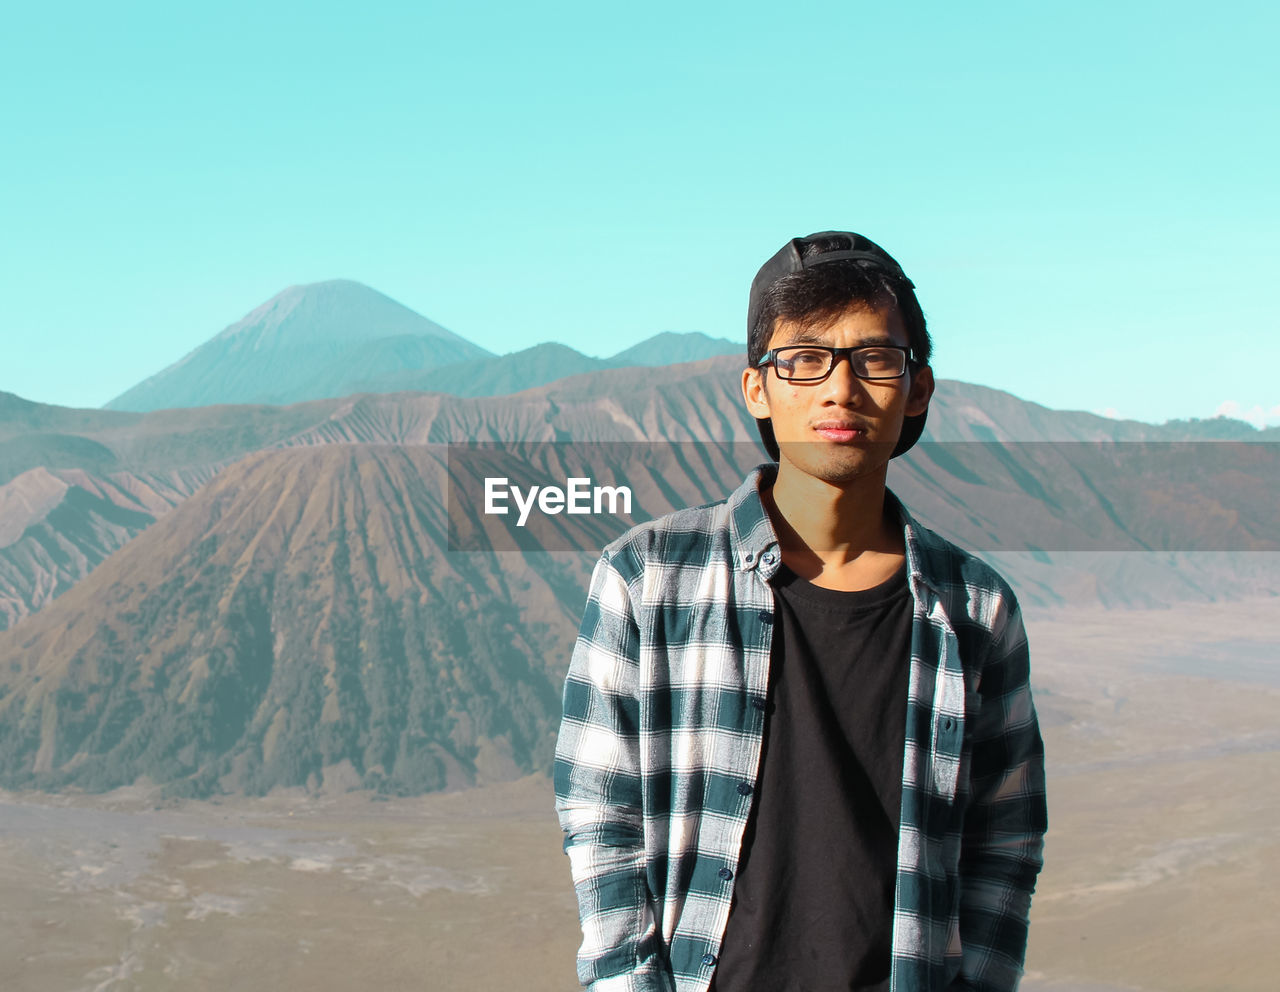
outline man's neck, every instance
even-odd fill
[[[903,561],[904,549],[901,531],[884,518],[886,470],[839,484],[829,483],[794,469],[784,459],[773,486],[762,494],[763,502],[778,535],[784,564],[803,577],[826,588],[855,590],[869,588],[890,578]]]

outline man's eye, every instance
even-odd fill
[[[827,361],[827,353],[818,351],[803,351],[794,353],[789,357],[789,361],[799,367],[804,368],[810,368],[821,367]]]

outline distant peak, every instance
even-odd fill
[[[310,283],[292,284],[271,297],[252,312],[256,312],[282,302],[295,303],[308,299],[331,301],[335,299],[375,299],[396,302],[377,290],[357,281],[348,279],[330,279]]]
[[[607,360],[616,365],[638,365],[651,366],[673,364],[730,354],[739,354],[745,351],[745,344],[710,336],[698,331],[679,332],[673,331],[664,331],[642,341],[612,356]]]
[[[273,340],[285,342],[349,341],[354,343],[383,337],[420,335],[461,340],[451,332],[376,289],[354,280],[340,278],[288,286],[223,330],[214,340],[251,339],[264,343]]]
[[[286,288],[283,292],[300,292],[304,293],[317,292],[346,292],[367,293],[381,296],[385,295],[363,283],[355,280],[343,278],[335,278],[308,283],[294,284]]]

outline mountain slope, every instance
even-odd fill
[[[0,631],[64,593],[175,504],[186,498],[208,478],[190,474],[174,479],[179,489],[156,478],[149,483],[126,473],[102,477],[77,469],[51,471],[42,467],[30,470],[0,488]]]
[[[243,460],[115,554],[50,609],[0,636],[0,781],[43,788],[109,788],[145,777],[190,794],[334,781],[413,793],[547,770],[559,704],[559,684],[576,617],[557,592],[573,600],[585,581],[586,563],[576,556],[524,558],[444,554],[443,460],[436,450],[334,445],[323,448],[258,454]]]

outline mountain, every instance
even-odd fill
[[[498,357],[363,284],[347,280],[334,280],[286,289],[172,365],[109,401],[103,409],[138,412],[228,404],[290,404],[362,393],[441,392],[457,396],[496,396],[538,387],[573,375],[619,367],[671,365],[742,352],[738,344],[699,333],[662,332],[609,358],[594,358],[552,341]]]
[[[255,454],[235,465],[111,557],[54,605],[5,634],[0,655],[0,781],[50,788],[108,789],[144,777],[187,795],[226,790],[260,793],[275,786],[333,781],[396,792],[418,792],[508,778],[549,767],[563,672],[588,564],[578,556],[445,555],[444,456],[439,449],[335,445]]]
[[[662,366],[700,360],[723,355],[745,356],[745,344],[721,338],[714,338],[700,332],[662,332],[611,357],[607,362],[613,367],[642,366]]]
[[[355,383],[398,371],[430,368],[488,356],[487,351],[370,288],[346,279],[290,287],[176,362],[107,403],[106,409],[141,411],[220,404],[266,403],[285,404],[351,394]]]

